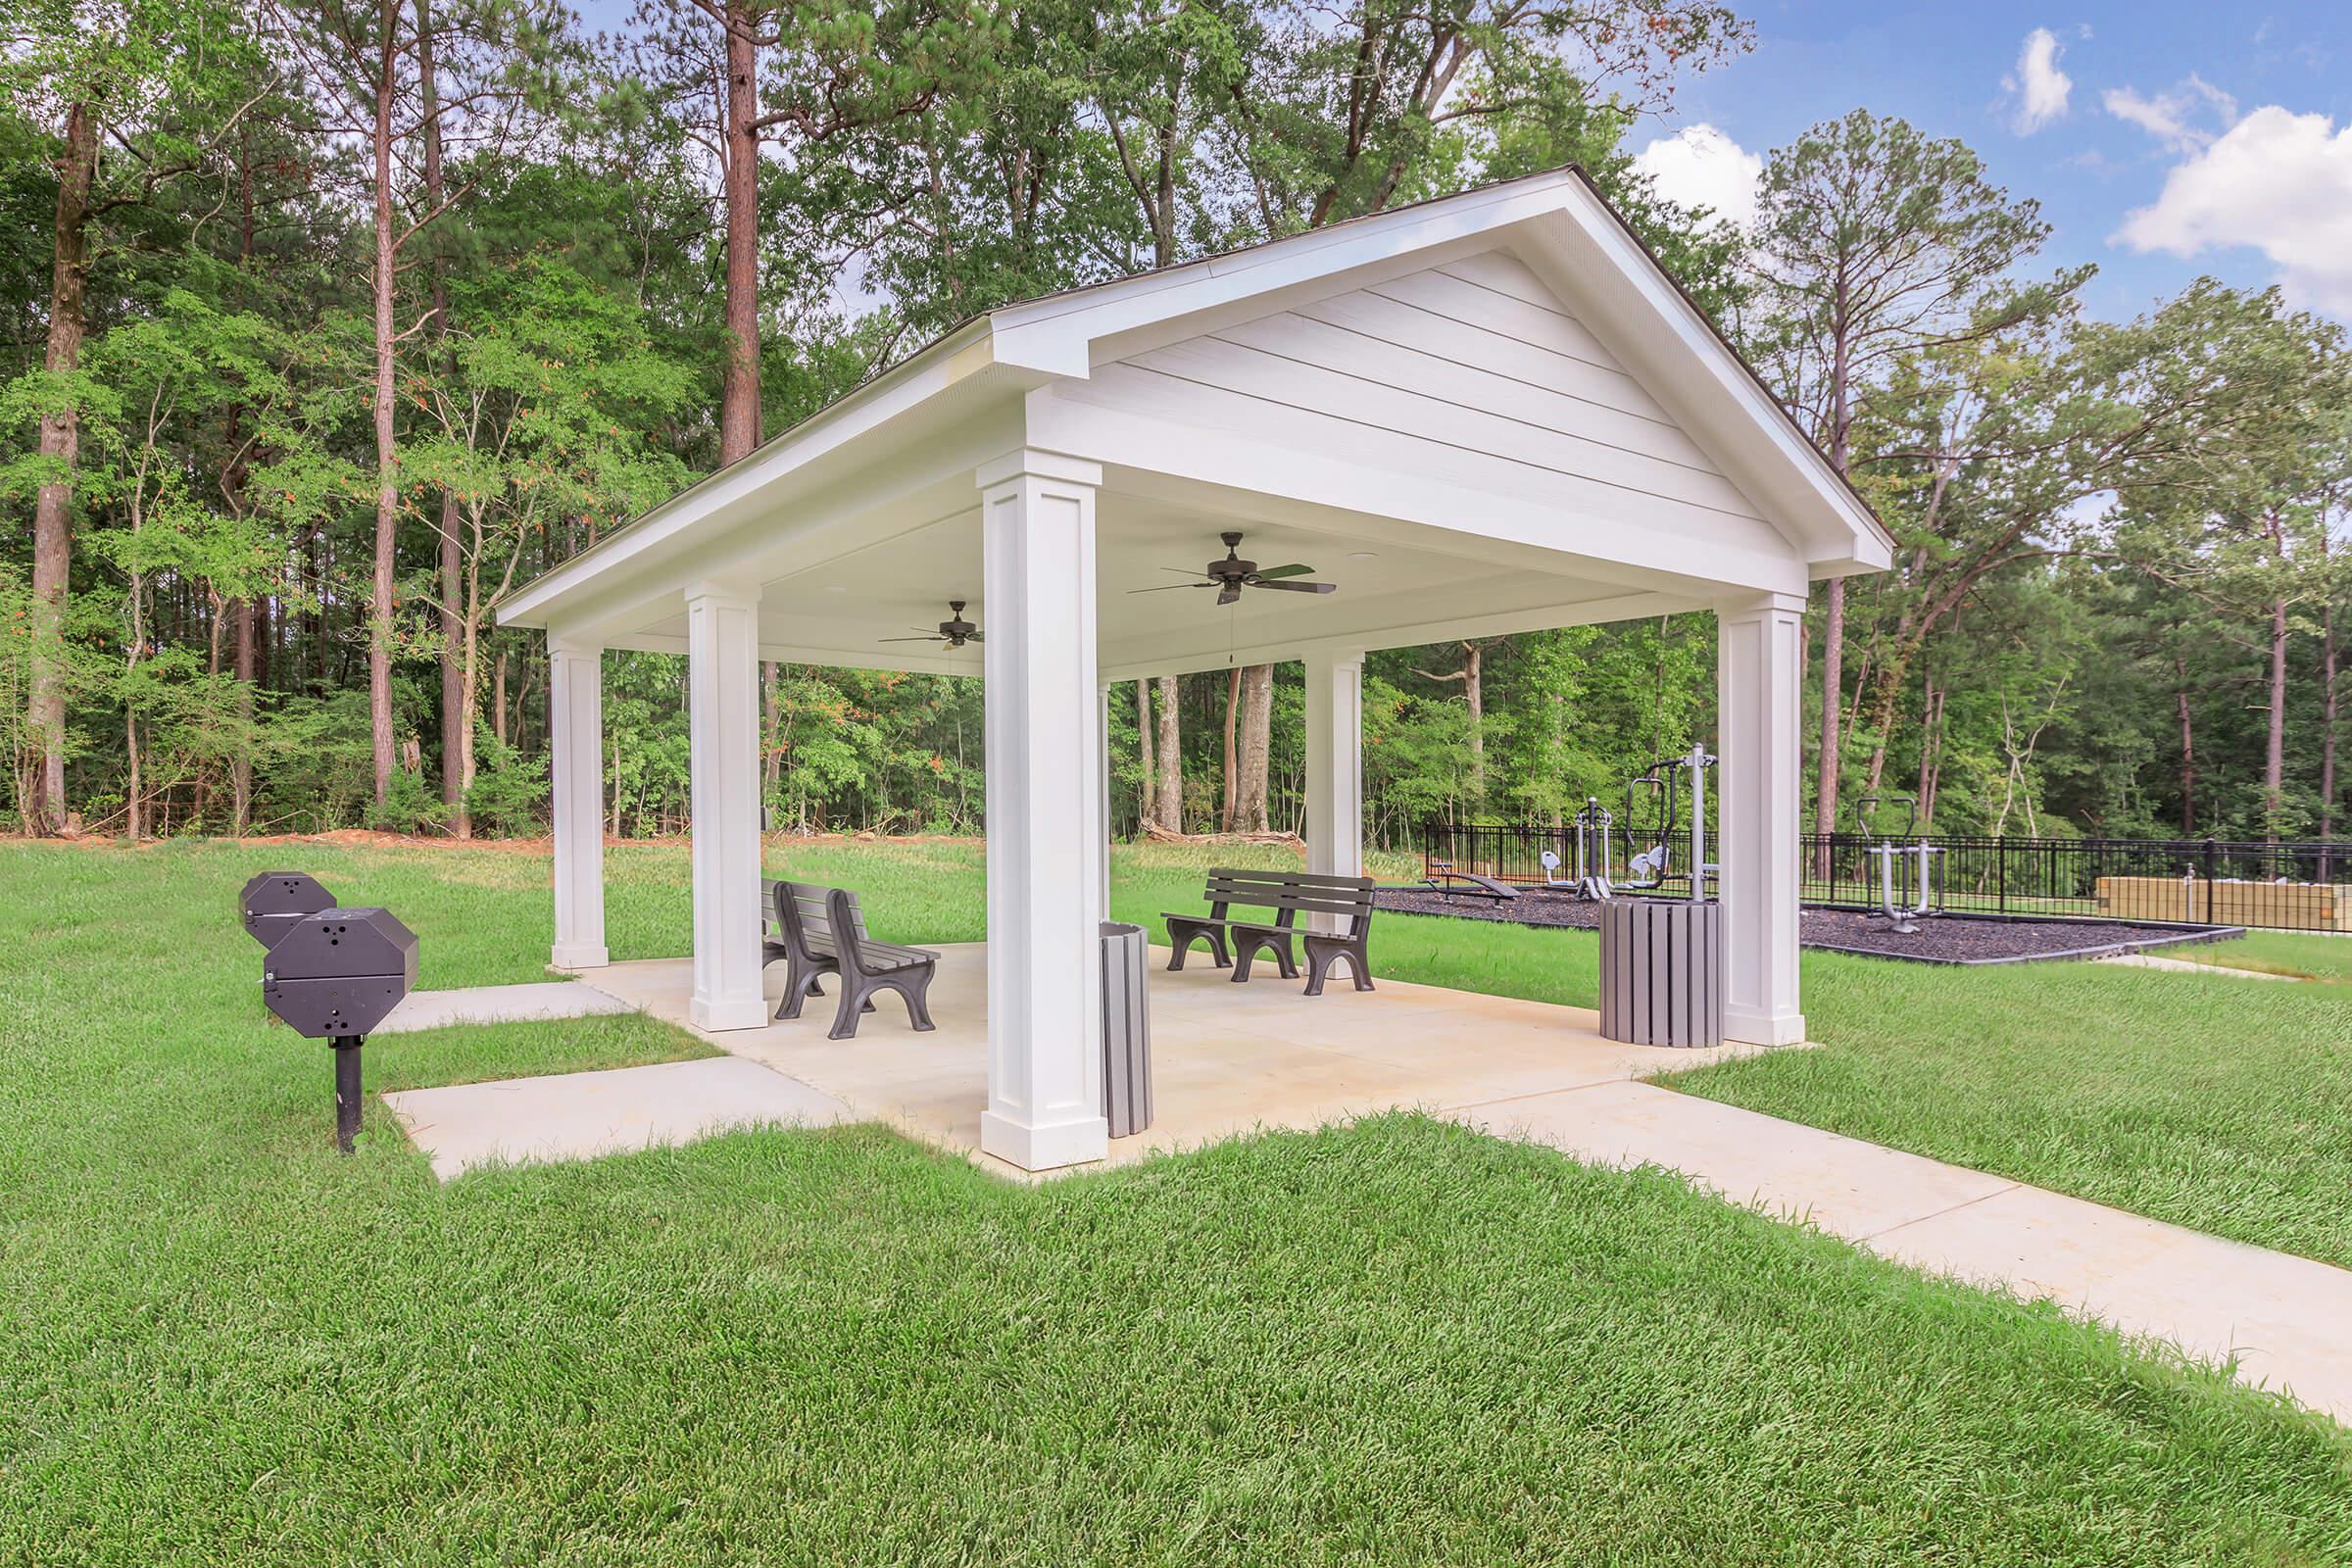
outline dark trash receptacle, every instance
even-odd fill
[[[1147,977],[1149,938],[1143,926],[1104,921],[1100,925],[1103,1028],[1102,1102],[1110,1138],[1128,1137],[1148,1129],[1152,1119],[1152,1080]]]
[[[301,872],[270,871],[253,876],[240,893],[240,915],[247,931],[267,949],[273,949],[289,930],[309,915],[334,906],[337,901],[314,877]]]
[[[1600,1010],[1602,1036],[1611,1040],[1643,1045],[1700,1048],[1722,1044],[1724,1005],[1722,905],[1682,900],[1616,898],[1600,905]]]

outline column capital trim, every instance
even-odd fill
[[[604,645],[574,636],[565,635],[551,630],[546,637],[547,650],[551,659],[563,657],[590,659],[599,659],[606,650]]]
[[[1094,488],[1100,488],[1102,477],[1102,466],[1092,461],[1037,448],[1018,448],[981,465],[975,471],[975,484],[983,491],[991,490],[1016,478],[1031,476]]]
[[[757,609],[760,596],[756,589],[748,592],[737,584],[706,579],[688,584],[682,596],[689,609],[698,603],[709,603],[721,606],[750,610]]]
[[[1717,602],[1715,612],[1720,620],[1746,620],[1759,619],[1776,614],[1801,615],[1807,608],[1807,596],[1768,591]]]

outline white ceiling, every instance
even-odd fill
[[[1147,662],[1180,670],[1222,663],[1228,651],[1365,638],[1368,646],[1396,645],[1396,627],[1486,614],[1542,612],[1623,597],[1624,588],[1428,548],[1429,542],[1361,537],[1291,521],[1233,515],[1212,500],[1186,501],[1106,487],[1099,492],[1097,520],[1099,658],[1105,672]],[[951,600],[965,601],[964,617],[992,631],[982,580],[980,514],[977,508],[896,534],[808,570],[764,580],[760,595],[761,648],[777,658],[885,667],[980,670],[979,647],[951,654],[935,643],[885,643],[948,619]],[[1214,590],[1182,587],[1184,575],[1225,552],[1218,535],[1230,527],[1244,531],[1243,556],[1265,566],[1303,563],[1338,591],[1319,596],[1250,589],[1231,608],[1218,608]],[[687,629],[682,609],[638,626],[638,646],[681,645]]]

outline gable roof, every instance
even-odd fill
[[[1346,275],[1415,262],[1448,247],[1511,245],[1547,285],[1608,330],[1614,349],[1692,433],[1716,446],[1727,472],[1763,505],[1823,575],[1886,567],[1893,540],[1861,496],[1807,438],[1757,374],[1580,169],[1574,165],[1364,216],[1176,266],[1009,304],[961,322],[734,463],[701,478],[526,585],[500,610],[502,623],[538,625],[553,601],[643,551],[723,493],[737,495],[844,446],[972,381],[991,378],[1024,390],[1059,378],[1087,378],[1101,362],[1199,330],[1202,319],[1237,318],[1281,309],[1285,296],[1334,287]]]

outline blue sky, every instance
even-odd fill
[[[1727,202],[1744,187],[1749,159],[1859,105],[1970,143],[2013,195],[2035,197],[2053,225],[2052,258],[2099,265],[2084,303],[2103,318],[2133,316],[2204,272],[2246,287],[2280,281],[2294,303],[2352,318],[2352,0],[2269,7],[2165,0],[2055,10],[2046,5],[1916,5],[1770,0],[1741,8],[1756,23],[1756,49],[1727,66],[1684,81],[1665,121],[1635,132],[1636,146],[1678,134],[1684,145],[1654,150],[1648,164],[1669,187]]]

